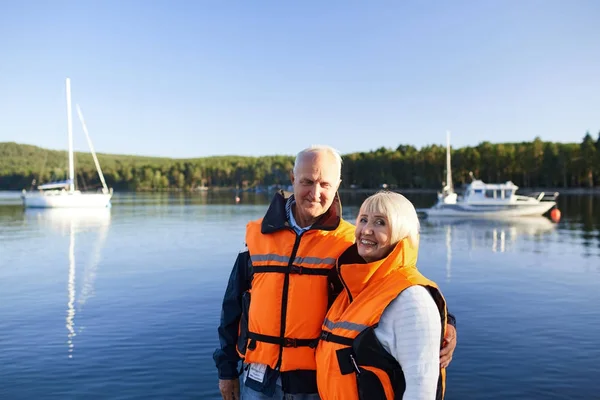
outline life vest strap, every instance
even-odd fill
[[[252,266],[254,273],[286,273],[304,275],[309,275],[326,276],[330,274],[330,269],[304,267],[295,265],[291,265],[290,267],[272,266]]]
[[[354,340],[354,339],[336,335],[328,331],[323,330],[320,337],[320,340],[331,342],[339,344],[346,346],[353,346]]]
[[[299,339],[266,335],[256,333],[252,332],[248,332],[248,338],[259,341],[267,343],[274,344],[284,347],[307,347],[316,348],[319,340],[318,338],[314,339]]]

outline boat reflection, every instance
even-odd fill
[[[421,222],[422,232],[426,235],[438,236],[444,234],[446,250],[446,280],[451,280],[452,253],[469,252],[479,249],[490,250],[494,253],[502,253],[510,251],[520,240],[527,238],[533,239],[542,237],[552,233],[556,228],[556,224],[544,217],[525,217],[510,219],[497,220],[433,218],[429,217]]]
[[[110,209],[25,209],[25,220],[29,223],[36,223],[42,227],[46,227],[55,232],[69,236],[67,287],[67,300],[66,319],[68,358],[73,358],[74,350],[74,339],[85,327],[79,326],[76,332],[75,313],[81,314],[83,306],[94,293],[94,284],[97,272],[97,267],[101,259],[101,252],[109,229],[111,216]],[[86,235],[85,245],[92,243],[92,250],[88,253],[89,258],[83,267],[83,284],[77,299],[76,279],[77,275],[76,248],[76,235]],[[78,255],[88,247],[80,246]]]
[[[473,247],[478,247],[482,246],[488,248],[495,252],[503,252],[507,250],[507,247],[516,242],[519,237],[535,237],[549,233],[555,230],[556,224],[544,217],[523,217],[514,219],[492,220],[464,219],[460,220],[456,219],[439,219],[429,218],[421,222],[423,228],[429,230],[443,229],[446,233],[447,237],[446,241],[447,245],[454,240],[465,240]]]

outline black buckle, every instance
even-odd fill
[[[297,344],[296,339],[290,338],[284,338],[284,347],[292,347],[296,348],[297,346]]]
[[[255,350],[257,346],[257,341],[254,339],[250,339],[247,349],[250,350]]]
[[[331,334],[331,332],[326,331],[322,331],[320,337],[321,340],[328,341],[329,337]]]
[[[302,273],[303,267],[295,265],[291,265],[290,269],[290,273],[295,273],[301,275],[302,275]]]

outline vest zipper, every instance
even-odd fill
[[[282,298],[282,306],[280,326],[280,337],[282,341],[285,337],[286,323],[287,311],[288,295],[290,275],[290,270],[292,266],[296,256],[299,246],[301,238],[303,233],[298,234],[292,229],[291,229],[296,235],[296,237],[292,251],[288,263],[288,268],[286,272],[284,278]],[[275,368],[278,371],[281,367],[283,350],[284,346],[280,344],[279,356],[278,361]]]
[[[358,365],[353,355],[351,353],[349,357],[353,367],[354,368],[357,375],[360,375],[362,371],[361,370]]]

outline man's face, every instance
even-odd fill
[[[332,203],[340,183],[339,168],[334,156],[326,152],[319,152],[306,154],[300,159],[296,171],[292,175],[292,181],[296,203],[296,211],[304,221],[314,221],[328,210]]]

